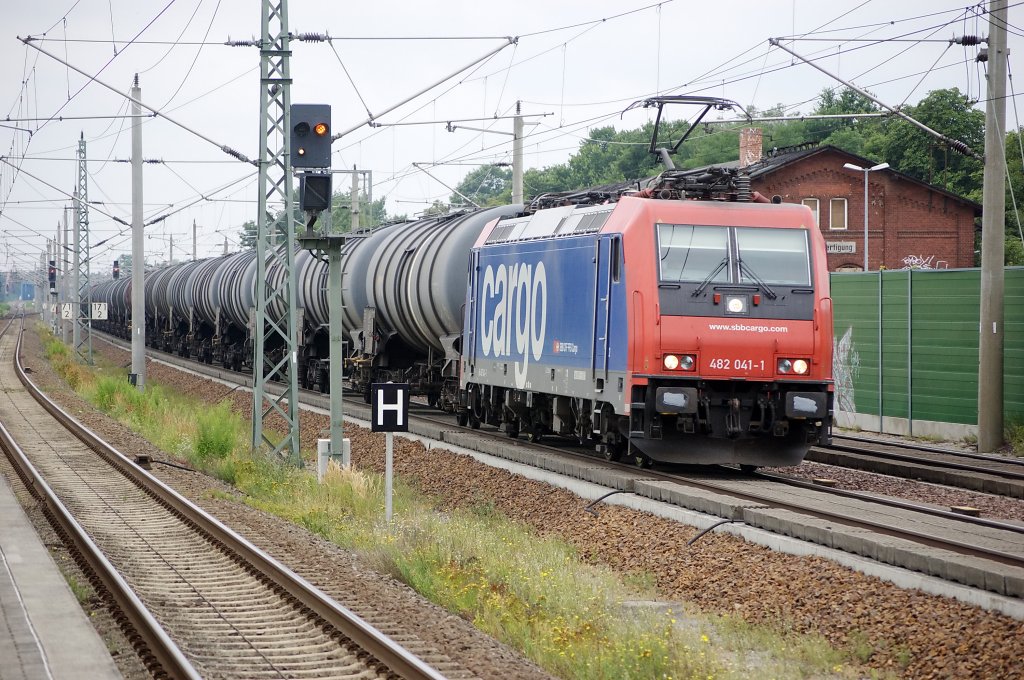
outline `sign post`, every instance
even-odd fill
[[[376,432],[386,432],[385,504],[385,517],[387,522],[391,522],[392,516],[393,469],[393,432],[408,432],[408,418],[410,387],[408,383],[392,383],[375,383],[371,385],[371,431]]]

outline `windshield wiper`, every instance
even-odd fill
[[[765,294],[769,299],[774,300],[777,298],[776,293],[740,258],[739,261],[739,267],[741,274],[744,273],[750,278],[759,286],[764,290]]]
[[[699,296],[706,288],[709,284],[725,267],[728,263],[728,254],[721,261],[708,275],[701,283],[691,294],[692,297]]]

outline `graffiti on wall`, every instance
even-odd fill
[[[934,255],[930,256],[908,255],[902,259],[903,265],[903,269],[933,269],[933,263],[935,259]]]
[[[855,399],[854,380],[859,376],[860,364],[860,357],[853,343],[853,330],[851,325],[842,336],[834,338],[833,357],[833,375],[835,386],[835,391],[838,410],[851,413],[856,412]]]

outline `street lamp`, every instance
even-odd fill
[[[843,167],[852,170],[864,173],[864,271],[868,271],[868,257],[869,253],[868,244],[868,174],[873,171],[882,170],[886,169],[890,167],[888,163],[882,163],[869,168],[864,168],[847,162]]]

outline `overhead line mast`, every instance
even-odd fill
[[[91,289],[89,283],[90,257],[87,157],[86,152],[86,144],[83,131],[78,144],[77,181],[75,195],[75,247],[73,252],[74,280],[73,345],[80,359],[90,364],[92,363],[91,323]]]
[[[297,344],[297,301],[293,243],[295,238],[290,143],[290,36],[288,30],[287,0],[262,0],[260,133],[259,182],[256,251],[257,270],[254,329],[252,444],[255,451],[266,441],[274,455],[287,450],[290,462],[300,467]],[[284,438],[276,443],[266,434],[275,414],[284,420]],[[273,321],[266,312],[277,303],[285,310],[283,318]],[[276,397],[266,390],[272,380],[284,387]],[[281,205],[283,212],[275,216],[267,213],[270,202]],[[267,284],[267,271],[280,272],[273,286]]]

